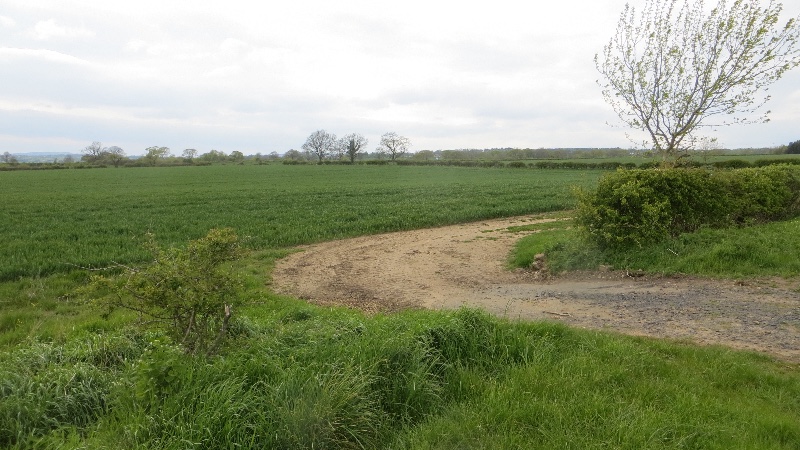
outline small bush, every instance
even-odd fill
[[[238,238],[232,229],[213,229],[203,238],[190,242],[186,248],[161,249],[154,242],[151,236],[148,246],[153,256],[152,264],[139,268],[120,265],[114,268],[122,271],[122,276],[115,278],[96,276],[91,279],[90,294],[106,293],[101,302],[111,310],[120,307],[140,313],[144,323],[160,326],[190,354],[202,353],[210,354],[215,352],[228,332],[233,303],[237,303],[237,294],[240,289],[240,282],[226,270],[225,264],[238,258],[240,254]]]
[[[601,247],[612,248],[639,247],[705,227],[718,228],[742,224],[761,223],[800,215],[800,167],[784,165],[726,171],[712,171],[701,169],[661,169],[620,171],[604,176],[594,191],[579,192],[579,205],[575,222]]]

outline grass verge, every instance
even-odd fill
[[[77,335],[64,344],[27,341],[0,355],[0,445],[9,448],[395,448],[400,449],[449,448],[795,448],[800,441],[800,371],[755,354],[581,330],[550,323],[510,323],[470,309],[450,312],[409,311],[397,315],[368,317],[351,310],[315,307],[292,299],[272,297],[248,308],[225,355],[211,359],[187,358],[164,337],[125,330]]]
[[[652,273],[673,274],[680,273],[704,276],[738,278],[779,276],[788,278],[800,276],[800,261],[797,257],[800,252],[800,218],[748,227],[720,229],[704,229],[694,233],[687,233],[666,241],[643,248],[631,248],[624,251],[603,251],[582,239],[577,230],[569,228],[545,229],[520,239],[511,257],[510,264],[515,267],[528,267],[537,253],[546,253],[550,270],[556,272],[567,270],[595,270],[604,263],[615,269],[643,270]]]

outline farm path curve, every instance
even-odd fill
[[[581,273],[538,280],[531,271],[507,269],[506,262],[512,247],[523,234],[509,232],[508,226],[531,224],[537,219],[531,217],[516,217],[450,226],[361,237],[310,245],[278,261],[272,274],[274,291],[295,296],[319,305],[344,305],[370,312],[390,312],[408,308],[450,309],[463,306],[481,308],[493,314],[515,320],[553,320],[584,328],[612,330],[627,334],[682,339],[702,344],[719,344],[741,349],[761,351],[792,362],[800,362],[800,293],[784,280],[776,279],[751,281],[713,280],[691,277],[630,277],[622,271]]]

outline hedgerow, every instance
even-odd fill
[[[601,178],[596,189],[578,191],[579,203],[576,215],[576,222],[594,242],[605,248],[639,247],[702,228],[720,228],[779,220],[800,215],[800,166],[779,165],[765,167],[728,170],[714,170],[691,168],[616,171]]]

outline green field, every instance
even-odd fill
[[[575,171],[451,168],[447,167],[238,165],[234,166],[182,167],[0,172],[0,182],[7,199],[0,213],[0,280],[68,271],[75,266],[104,266],[112,261],[125,262],[142,260],[141,239],[149,230],[163,243],[178,244],[203,235],[213,227],[232,227],[247,238],[246,246],[256,249],[275,248],[365,234],[442,225],[483,219],[570,208],[574,204],[570,191],[571,185],[589,186],[601,173],[596,171]]]
[[[270,165],[0,172],[0,182],[11,201],[4,203],[0,224],[0,448],[165,449],[210,448],[341,449],[555,449],[800,449],[800,367],[754,353],[570,328],[552,323],[513,323],[477,311],[414,311],[372,316],[348,309],[318,307],[270,292],[268,281],[271,264],[292,245],[350,236],[568,208],[572,206],[571,185],[592,186],[601,172],[382,166],[294,166]],[[252,252],[236,265],[247,287],[227,345],[218,357],[187,357],[163,332],[133,327],[133,314],[117,312],[104,319],[100,308],[78,292],[88,274],[74,267],[143,260],[142,235],[151,230],[162,244],[182,245],[219,226],[234,226]],[[769,247],[773,233],[788,233],[797,222],[761,229],[760,246]],[[565,221],[540,236],[571,233]],[[698,237],[703,244],[718,235]]]

